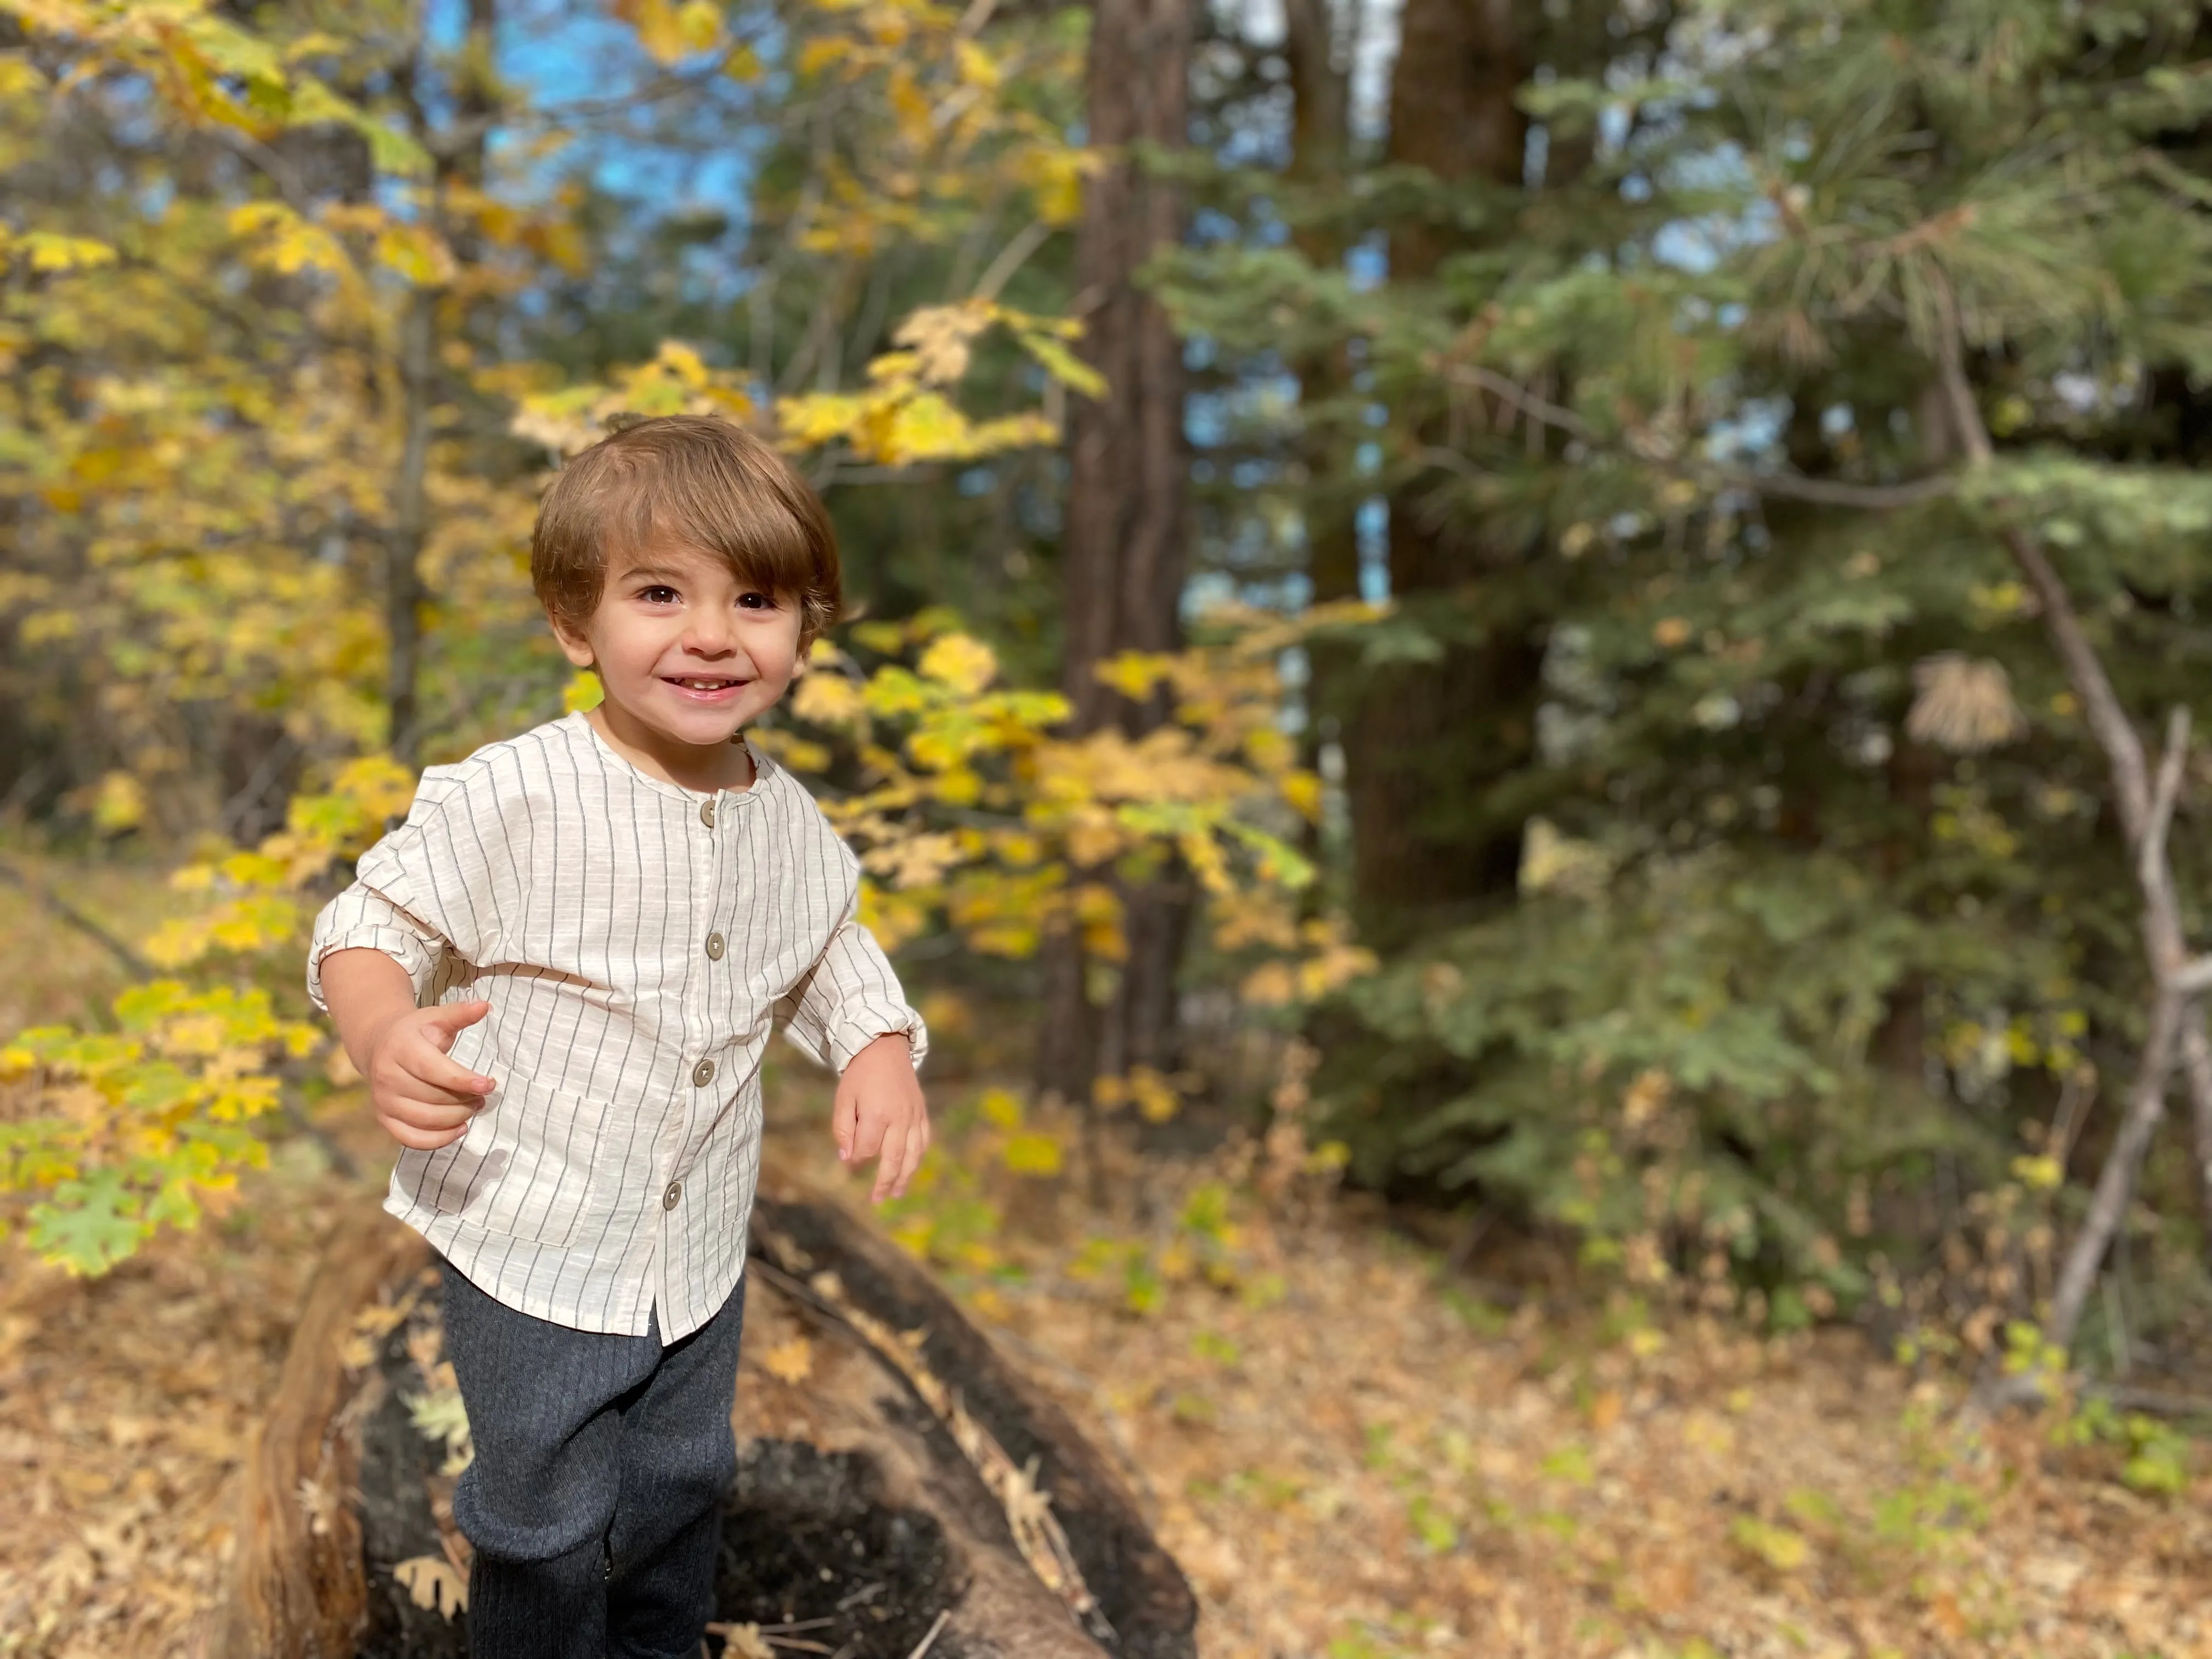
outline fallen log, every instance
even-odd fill
[[[769,1176],[754,1211],[737,1427],[740,1474],[726,1504],[712,1647],[733,1659],[1194,1659],[1195,1603],[1178,1567],[1152,1536],[1124,1483],[1064,1413],[1015,1370],[916,1263],[834,1205]],[[343,1221],[325,1253],[246,1472],[230,1593],[215,1620],[209,1652],[222,1659],[460,1659],[466,1652],[467,1545],[453,1526],[449,1504],[467,1433],[442,1352],[436,1270],[420,1239],[376,1210]]]

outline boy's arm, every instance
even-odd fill
[[[487,768],[427,768],[406,819],[365,852],[356,864],[355,881],[330,901],[317,917],[308,950],[307,980],[310,1000],[325,1009],[322,963],[337,952],[361,946],[381,951],[400,965],[415,986],[418,1003],[428,995],[441,957],[448,951],[472,964],[494,960],[501,944],[500,914],[515,884],[512,836],[500,829],[502,805]]]
[[[856,1164],[879,1157],[872,1199],[902,1195],[931,1141],[927,1107],[915,1073],[927,1053],[928,1033],[920,1014],[908,1005],[889,961],[871,933],[848,914],[814,967],[778,1007],[787,1018],[787,1035],[794,1044],[840,1073],[832,1124],[842,1161]]]
[[[319,1009],[336,1014],[328,997],[328,963],[347,951],[364,948],[383,957],[398,969],[410,988],[410,1000],[418,1002],[428,990],[447,944],[444,937],[358,879],[325,904],[314,923],[307,953],[307,987],[311,1002]]]
[[[420,1150],[442,1146],[459,1138],[494,1082],[454,1063],[447,1054],[459,1031],[485,1016],[489,1005],[476,1000],[421,1008],[448,951],[474,963],[493,945],[500,872],[489,868],[477,836],[465,824],[457,833],[455,814],[492,813],[496,803],[470,802],[465,780],[445,768],[426,770],[407,820],[362,855],[354,882],[326,904],[317,917],[307,952],[307,984],[311,1001],[331,1014],[346,1050],[367,1080],[378,1120],[401,1144]]]
[[[417,1007],[416,983],[398,961],[378,948],[354,947],[333,951],[320,963],[322,989],[344,1049],[368,1081],[379,1123],[404,1145],[425,1151],[459,1139],[495,1082],[451,1060],[447,1052],[459,1031],[484,1017],[490,1005],[478,1000]]]
[[[907,1003],[894,969],[872,933],[849,914],[831,938],[817,962],[778,1006],[778,1013],[787,1018],[786,1036],[818,1062],[842,1074],[862,1050],[880,1036],[898,1033],[908,1038],[911,1066],[918,1070],[928,1050],[927,1031],[921,1014]]]

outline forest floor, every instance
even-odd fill
[[[936,1086],[947,1130],[929,1187],[884,1218],[938,1264],[976,1320],[1111,1453],[1200,1595],[1207,1659],[1383,1659],[1383,1656],[2100,1656],[2106,1659],[2212,1659],[2212,1476],[2193,1448],[2164,1496],[2125,1483],[2126,1446],[2075,1441],[2054,1413],[1983,1421],[1962,1414],[1955,1383],[1907,1375],[1846,1329],[1773,1338],[1524,1276],[1513,1292],[1499,1260],[1454,1273],[1365,1202],[1305,1190],[1263,1202],[1249,1158],[1153,1159],[1117,1166],[1103,1206],[1044,1125],[955,1073]],[[225,1571],[234,1483],[320,1245],[337,1212],[378,1187],[382,1153],[356,1095],[338,1095],[320,1125],[371,1174],[343,1178],[313,1138],[297,1133],[198,1231],[165,1237],[103,1279],[83,1281],[0,1254],[0,1654],[137,1659],[192,1653]],[[840,1180],[819,1123],[828,1091],[793,1067],[776,1089],[771,1157],[826,1185]],[[0,985],[0,1025],[52,1015],[108,970],[58,941],[38,978]],[[0,933],[50,930],[0,888]]]

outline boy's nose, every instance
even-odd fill
[[[685,631],[682,643],[688,653],[720,659],[735,654],[738,645],[736,629],[728,622],[718,617],[696,617]]]

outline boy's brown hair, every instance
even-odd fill
[[[631,551],[659,535],[721,556],[741,580],[799,605],[802,648],[834,622],[842,599],[840,563],[833,528],[818,498],[783,459],[759,438],[729,422],[711,416],[684,415],[636,420],[581,453],[558,474],[542,501],[532,537],[532,575],[535,592],[550,617],[574,635],[582,635],[603,595],[611,555]]]

